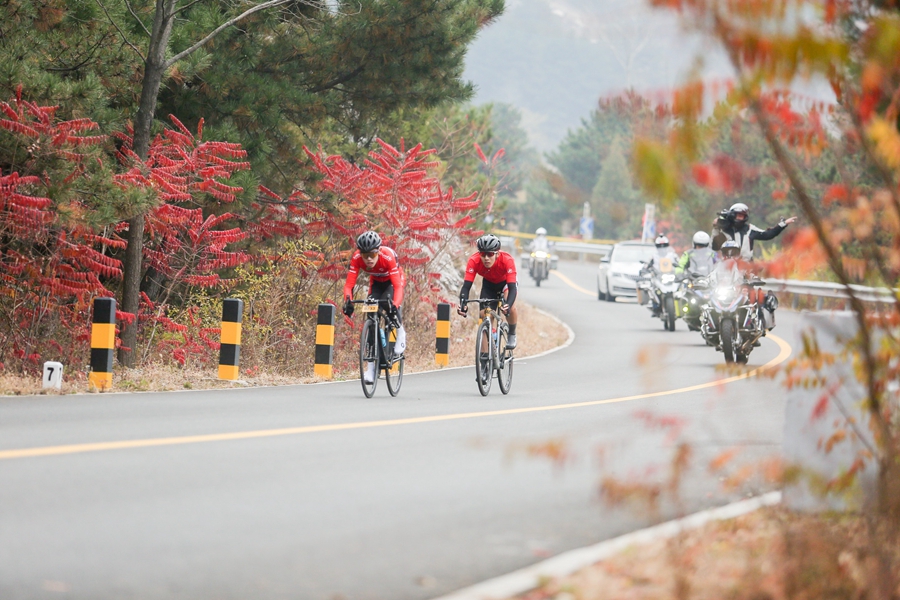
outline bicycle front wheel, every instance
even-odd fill
[[[476,368],[476,379],[481,396],[487,396],[490,390],[492,382],[493,366],[492,354],[493,348],[491,337],[491,323],[490,319],[484,319],[479,326],[477,331],[475,348]]]
[[[508,333],[508,327],[506,323],[502,323],[500,327],[498,343],[499,361],[499,365],[497,369],[497,376],[499,385],[501,392],[505,395],[510,392],[513,372],[513,363],[514,365],[512,350],[506,348]]]
[[[371,398],[375,391],[378,380],[379,350],[379,346],[375,321],[371,319],[367,319],[363,322],[360,340],[360,379],[364,393],[367,398]],[[371,379],[367,383],[367,377]]]
[[[386,365],[384,371],[386,383],[391,396],[395,396],[399,393],[402,383],[405,359],[402,353],[396,357],[394,349],[394,344],[396,340],[396,330],[391,327],[388,331],[388,338],[390,341],[388,345],[388,354],[385,358]]]

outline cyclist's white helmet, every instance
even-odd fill
[[[710,243],[710,238],[709,234],[703,231],[699,231],[694,234],[692,239],[694,246],[708,246]]]
[[[547,230],[545,228],[541,227],[536,230],[536,235],[545,235],[547,234]]]

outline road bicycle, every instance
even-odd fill
[[[366,315],[360,335],[360,380],[366,397],[371,398],[374,394],[381,373],[383,373],[390,395],[395,396],[399,393],[402,383],[405,358],[403,352],[395,353],[395,342],[397,338],[397,328],[394,327],[386,309],[387,302],[370,297],[364,300],[353,300],[352,303],[361,305],[360,311]],[[372,381],[367,383],[365,377],[368,363],[375,363],[375,373]]]
[[[485,314],[477,330],[475,350],[476,368],[476,379],[480,393],[485,397],[489,393],[495,373],[502,393],[505,395],[509,393],[511,386],[514,360],[512,349],[507,348],[508,330],[508,324],[501,319],[499,311],[495,307],[499,301],[488,299],[469,299],[467,303],[478,303]]]

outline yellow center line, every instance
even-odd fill
[[[595,296],[597,292],[593,292],[579,286],[572,281],[566,276],[562,274],[555,270],[549,272],[558,277],[568,285],[574,289],[578,291],[591,296]]]
[[[429,416],[375,421],[307,426],[262,430],[188,436],[115,441],[29,448],[0,451],[0,460],[73,454],[91,452],[228,441],[325,432],[385,427],[531,413],[581,408],[679,394],[714,387],[749,378],[773,368],[787,359],[792,351],[789,344],[777,336],[769,335],[768,339],[773,340],[780,348],[779,354],[766,364],[742,374],[705,383],[671,390],[633,395],[609,399],[523,408]]]

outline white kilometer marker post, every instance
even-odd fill
[[[49,361],[44,363],[43,370],[43,389],[50,388],[61,389],[63,366],[62,364],[58,362]]]

